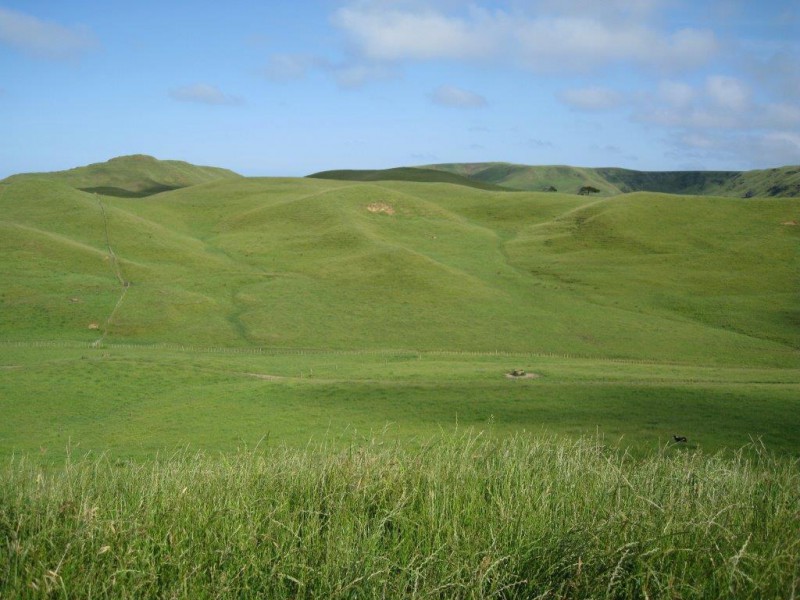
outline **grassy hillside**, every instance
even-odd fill
[[[747,358],[757,363],[783,363],[800,344],[797,323],[797,228],[780,224],[797,216],[796,200],[689,199],[642,194],[601,200],[557,194],[505,194],[443,184],[393,183],[369,184],[308,180],[227,180],[140,199],[103,199],[47,181],[20,181],[6,186],[2,198],[5,258],[2,265],[4,311],[0,328],[5,339],[92,339],[91,321],[115,341],[329,348],[384,348],[539,351],[598,356],[729,362]],[[126,291],[124,305],[105,326],[121,292]],[[106,223],[113,255],[108,251],[104,228]],[[132,282],[128,290],[121,290],[119,280]]]
[[[495,185],[441,170],[415,167],[401,167],[381,170],[335,170],[316,173],[307,177],[314,178],[351,181],[373,182],[378,181],[401,181],[449,183],[486,190],[501,191],[508,191],[508,189]]]
[[[0,380],[0,452],[46,449],[46,457],[63,452],[70,438],[90,448],[143,457],[175,444],[228,450],[265,436],[298,446],[328,431],[378,431],[390,423],[390,437],[406,442],[456,423],[480,427],[492,420],[503,434],[523,429],[577,435],[599,431],[644,450],[676,433],[688,434],[692,443],[710,449],[742,445],[754,434],[785,453],[800,453],[798,245],[800,200],[683,197],[645,193],[599,198],[557,193],[495,192],[443,183],[333,181],[321,179],[233,179],[216,181],[137,199],[94,195],[56,181],[24,177],[0,184]],[[517,367],[540,377],[512,382],[504,374]]]
[[[31,179],[39,179],[61,183],[77,189],[111,196],[126,197],[143,197],[162,192],[217,180],[239,178],[237,174],[229,170],[213,167],[196,166],[186,162],[171,160],[159,160],[142,154],[118,157],[105,162],[58,172],[21,174],[9,177],[4,181],[9,182]]]
[[[641,191],[688,195],[701,195],[743,197],[800,197],[800,166],[742,172],[730,171],[718,171],[647,172],[616,168],[583,168],[564,166],[531,166],[506,163],[452,163],[425,166],[425,168],[456,174],[472,180],[518,190],[543,191],[554,188],[561,192],[576,193],[582,186],[592,186],[600,190],[600,196]]]
[[[775,168],[766,170],[752,171],[742,173],[724,190],[729,194],[743,197],[748,195],[778,197],[800,197],[800,165],[791,167]]]
[[[510,189],[528,191],[556,191],[566,193],[577,193],[582,186],[592,186],[600,190],[601,195],[613,195],[621,193],[620,189],[596,173],[592,169],[564,166],[540,166],[536,167],[497,162],[499,163],[457,163],[430,165],[424,167],[454,173],[469,179]]]
[[[647,192],[589,197],[568,193],[490,191],[443,182],[222,178],[140,198],[90,193],[59,177],[15,177],[0,183],[0,538],[0,597],[80,596],[127,597],[519,597],[789,597],[797,579],[798,473],[800,450],[800,199],[684,196]]]

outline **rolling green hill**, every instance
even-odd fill
[[[800,343],[798,325],[796,227],[797,201],[680,197],[643,193],[599,199],[562,194],[488,192],[462,186],[405,182],[358,183],[313,179],[227,179],[139,199],[96,197],[55,180],[21,178],[5,183],[0,200],[3,217],[2,311],[0,334],[5,339],[93,339],[90,321],[102,329],[120,294],[119,281],[132,282],[120,309],[107,325],[107,338],[124,341],[329,348],[384,348],[543,351],[599,356],[681,360],[691,357],[735,362],[746,356],[758,363],[787,360]]]
[[[309,178],[367,182],[382,181],[403,181],[448,183],[495,191],[509,191],[509,189],[493,184],[480,181],[442,170],[416,167],[401,167],[379,170],[339,170],[325,171],[308,175]]]
[[[21,174],[9,177],[4,182],[12,182],[29,179],[39,179],[59,182],[80,190],[118,197],[143,197],[162,192],[222,179],[234,179],[240,176],[229,170],[213,167],[196,166],[182,161],[168,160],[160,160],[144,155],[129,155],[115,158],[103,163],[98,163],[58,172]]]
[[[86,192],[59,178],[13,177],[0,184],[0,410],[0,454],[42,448],[63,453],[70,438],[85,448],[146,457],[175,444],[225,450],[269,439],[301,445],[326,432],[375,432],[392,423],[392,436],[409,441],[451,425],[482,428],[490,421],[497,432],[546,431],[574,435],[599,432],[651,450],[674,433],[688,434],[696,448],[738,447],[754,435],[781,451],[800,453],[800,300],[798,296],[800,199],[679,196],[646,192],[602,197],[560,193],[491,191],[446,183],[231,177],[135,199]],[[504,374],[519,367],[539,376],[512,382]]]
[[[496,191],[446,182],[220,177],[204,182],[192,167],[181,188],[151,194],[143,176],[130,162],[149,163],[147,181],[178,182],[162,175],[175,166],[128,158],[107,163],[100,176],[12,177],[0,183],[0,481],[0,528],[8,539],[0,558],[0,597],[36,597],[91,589],[104,596],[161,596],[368,597],[521,597],[781,597],[796,581],[800,432],[800,198],[737,198],[640,192],[593,197],[557,192]],[[602,185],[597,172],[584,171],[582,185]],[[747,185],[773,181],[763,173]]]
[[[491,184],[517,190],[538,191],[547,191],[551,188],[568,193],[576,193],[582,186],[592,186],[600,190],[600,195],[613,195],[638,191],[646,191],[690,195],[708,195],[742,197],[800,197],[800,167],[796,166],[742,172],[732,171],[703,171],[649,172],[615,168],[586,168],[563,166],[531,166],[506,163],[448,163],[450,164],[426,165],[425,169],[436,169],[459,175],[478,182]]]

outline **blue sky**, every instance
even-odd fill
[[[0,177],[19,172],[63,169],[133,153],[226,167],[247,175],[300,175],[333,168],[377,168],[439,162],[509,161],[518,163],[624,167],[645,170],[708,169],[736,170],[800,164],[800,9],[794,0],[687,0],[510,0],[500,1],[414,0],[176,1],[0,1]]]

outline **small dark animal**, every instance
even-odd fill
[[[684,436],[673,435],[673,438],[676,443],[685,443],[687,442],[687,438]]]

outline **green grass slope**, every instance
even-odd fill
[[[517,190],[544,191],[554,186],[559,192],[576,193],[583,186],[592,186],[600,190],[600,195],[613,195],[638,191],[644,191],[688,195],[702,195],[744,197],[800,197],[800,167],[796,166],[742,172],[732,171],[694,171],[652,172],[615,168],[583,168],[564,166],[531,166],[506,163],[451,163],[447,164],[428,165],[423,168],[453,173],[477,181]]]
[[[230,450],[265,436],[298,446],[328,431],[376,431],[392,423],[390,437],[407,442],[447,425],[483,427],[491,420],[502,434],[523,430],[580,435],[597,431],[649,450],[673,433],[687,434],[701,448],[739,447],[753,434],[780,451],[800,452],[800,300],[797,295],[800,200],[690,197],[643,193],[597,198],[558,193],[495,192],[443,183],[337,181],[321,179],[236,179],[210,182],[143,198],[108,197],[80,191],[59,181],[20,179],[0,184],[0,424],[0,453],[45,449],[51,456],[63,451],[69,441],[126,456],[147,456],[174,445]],[[513,367],[539,374],[537,379],[510,381],[504,374]]]
[[[229,170],[213,167],[196,166],[182,161],[168,160],[160,160],[144,155],[129,155],[115,158],[103,163],[98,163],[59,172],[22,174],[9,177],[5,181],[10,182],[28,179],[38,179],[60,182],[74,188],[111,196],[126,197],[142,197],[166,191],[222,179],[239,178],[237,174]]]
[[[102,198],[46,181],[21,181],[6,185],[0,200],[5,220],[3,279],[3,339],[88,339],[87,323],[106,323],[109,339],[207,344],[331,348],[384,348],[535,351],[616,357],[771,362],[785,363],[800,344],[798,329],[796,226],[797,201],[681,198],[645,194],[599,199],[557,194],[506,194],[450,185],[401,182],[360,183],[319,180],[247,180],[219,181],[142,199]],[[124,303],[109,322],[109,315],[124,290]]]
[[[740,196],[800,197],[800,166],[794,166],[752,171],[741,173],[725,190],[726,194]]]
[[[548,191],[552,188],[562,193],[577,193],[582,186],[592,186],[600,190],[600,195],[614,195],[622,192],[619,188],[598,174],[593,169],[565,166],[529,166],[498,162],[491,163],[457,163],[426,165],[426,169],[439,170],[456,174],[472,180],[487,184],[496,185],[509,189],[529,191]]]
[[[306,177],[313,178],[352,181],[372,182],[379,181],[401,181],[449,183],[486,190],[501,191],[506,191],[507,188],[438,169],[411,167],[401,167],[379,170],[334,170],[315,173]]]
[[[740,176],[740,172],[720,171],[701,171],[649,172],[615,168],[600,168],[594,170],[600,177],[616,186],[623,192],[648,191],[664,193],[691,195],[726,195],[732,184],[733,180]]]

